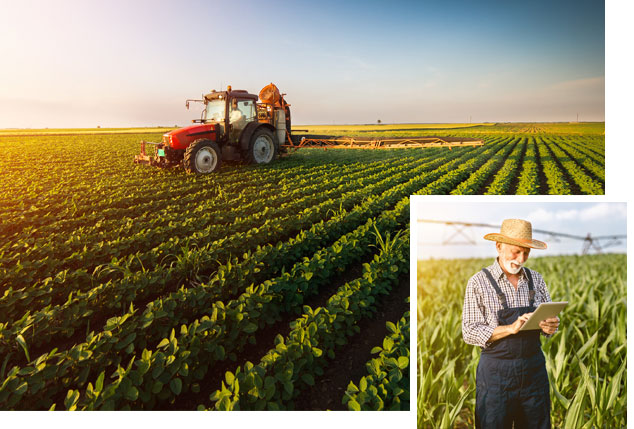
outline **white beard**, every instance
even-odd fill
[[[514,275],[519,273],[522,268],[523,265],[518,263],[515,261],[511,261],[503,260],[503,265],[507,272]]]

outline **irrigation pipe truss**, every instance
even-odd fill
[[[544,234],[553,241],[558,241],[557,238],[564,238],[583,241],[582,254],[587,254],[593,248],[597,253],[601,253],[605,248],[616,245],[621,244],[621,240],[625,240],[628,236],[624,234],[597,236],[592,236],[590,232],[585,236],[581,236],[539,229],[531,230],[536,233]],[[459,244],[477,244],[474,240],[465,233],[469,228],[478,227],[494,228],[499,229],[500,225],[454,221],[446,221],[423,219],[419,219],[418,222],[423,223],[435,223],[448,225],[454,229],[454,233],[442,242],[443,245]],[[466,242],[455,241],[457,236],[461,236],[467,240]]]

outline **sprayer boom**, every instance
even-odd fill
[[[482,140],[451,137],[420,137],[396,139],[392,138],[384,139],[367,139],[351,137],[338,137],[332,138],[328,136],[310,136],[305,136],[298,140],[296,144],[289,144],[282,146],[291,149],[296,149],[310,147],[317,147],[327,149],[382,149],[405,148],[424,148],[445,147],[449,148],[466,146],[470,147],[481,146],[484,144]]]

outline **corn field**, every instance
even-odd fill
[[[625,428],[627,422],[626,339],[626,254],[599,255],[542,257],[530,259],[526,266],[541,273],[547,284],[553,301],[568,301],[569,304],[561,314],[559,331],[550,339],[542,338],[542,348],[545,356],[551,391],[551,415],[553,427],[574,428]],[[480,354],[480,348],[463,343],[461,331],[462,304],[467,281],[476,272],[493,261],[488,259],[418,260],[418,428],[459,428],[474,427],[475,377]]]

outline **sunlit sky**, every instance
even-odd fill
[[[459,201],[440,201],[427,197],[414,197],[412,199],[412,220],[424,219],[497,225],[497,228],[485,227],[469,227],[459,233],[456,227],[443,224],[417,222],[413,230],[417,252],[417,259],[442,258],[490,257],[497,256],[494,242],[482,239],[485,234],[499,232],[503,220],[509,218],[520,218],[531,222],[533,229],[584,237],[589,234],[593,237],[627,234],[626,220],[626,204],[609,202],[525,202],[509,201],[495,202],[490,199],[479,202]],[[583,241],[534,232],[533,238],[547,243],[547,250],[531,250],[531,257],[564,254],[581,254],[583,247]],[[627,242],[623,238],[618,245],[604,247],[603,252],[626,252]],[[612,240],[600,240],[598,244],[605,245]],[[472,242],[476,244],[455,244]],[[442,242],[455,243],[450,245]]]
[[[199,107],[186,111],[184,100],[227,85],[255,93],[272,81],[288,96],[295,124],[391,123],[416,122],[551,121],[605,120],[605,44],[604,3],[600,1],[568,0],[520,2],[488,1],[355,2],[331,1],[92,1],[2,1],[0,17],[0,127],[94,127],[182,125],[199,116]]]

